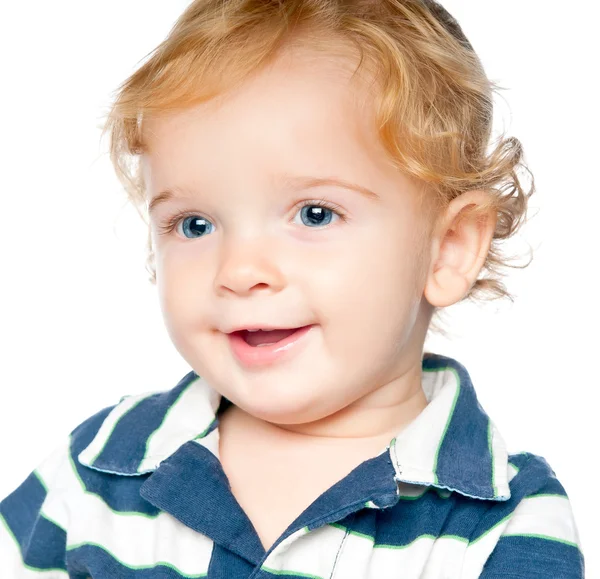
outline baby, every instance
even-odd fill
[[[274,577],[338,579],[583,578],[584,559],[568,496],[545,459],[529,452],[509,453],[498,430],[479,404],[467,369],[453,358],[423,351],[425,340],[443,308],[486,292],[493,297],[509,296],[497,268],[507,264],[497,244],[513,235],[525,217],[529,195],[516,176],[523,159],[519,140],[503,137],[490,149],[494,86],[455,19],[432,0],[202,0],[192,2],[151,57],[122,85],[106,122],[112,161],[131,201],[148,223],[148,263],[170,338],[192,370],[163,391],[132,395],[86,419],[0,506],[0,566],[2,578],[161,578],[258,579]]]

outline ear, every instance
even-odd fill
[[[490,197],[486,192],[477,190],[466,192],[452,200],[439,224],[438,229],[432,240],[432,260],[424,291],[425,298],[433,307],[444,307],[457,303],[465,297],[475,282],[485,262],[492,240],[496,225],[497,217],[496,211],[490,209],[482,215],[470,215],[462,210],[471,205],[489,206]]]

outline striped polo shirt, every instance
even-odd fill
[[[295,519],[267,552],[253,525],[232,494],[218,456],[219,414],[230,402],[192,370],[171,390],[128,396],[84,421],[0,506],[0,566],[2,578],[151,579],[165,578],[260,579],[283,576],[289,579],[457,579],[540,578],[583,579],[585,561],[567,493],[544,458],[528,452],[509,453],[498,430],[481,407],[466,368],[452,358],[426,352],[422,362],[422,386],[429,405],[376,456],[362,463],[323,493]]]

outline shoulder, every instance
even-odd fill
[[[493,503],[474,530],[469,542],[465,559],[466,577],[494,578],[504,576],[507,569],[511,569],[511,577],[542,578],[553,576],[569,579],[579,579],[584,577],[584,562],[579,535],[571,505],[566,490],[545,458],[530,452],[522,452],[508,456],[510,496],[508,500]]]
[[[84,468],[77,462],[77,455],[97,434],[106,423],[106,419],[127,397],[123,397],[120,402],[104,408],[84,420],[77,426],[34,468],[26,479],[13,491],[0,501],[0,568],[58,573],[66,570],[67,534],[73,530],[72,513],[85,513],[92,520],[107,520],[108,509],[125,509],[122,493],[116,495],[106,480],[100,480],[100,474]]]
[[[80,466],[103,473],[136,476],[152,472],[166,458],[185,442],[201,434],[203,428],[211,428],[214,422],[215,411],[221,397],[192,370],[170,390],[150,391],[135,395],[123,397],[118,404],[102,411],[77,427],[72,433],[72,451]]]
[[[69,431],[67,430],[62,441],[31,471],[29,475],[17,489],[1,502],[5,505],[13,499],[20,500],[34,496],[36,505],[41,507],[41,502],[51,495],[64,495],[71,494],[78,488],[76,483],[81,482],[81,462],[78,457],[86,450],[96,453],[92,443],[115,433],[115,429],[119,423],[127,422],[122,418],[130,417],[133,410],[144,402],[148,405],[168,406],[168,401],[179,388],[182,381],[172,390],[157,390],[122,396],[118,401],[97,411],[84,419]],[[152,413],[138,412],[135,423],[127,423],[127,432],[119,432],[120,436],[132,436],[136,428],[142,427],[142,423],[147,420],[152,421]]]

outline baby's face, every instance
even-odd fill
[[[150,220],[156,255],[157,288],[167,329],[180,354],[200,376],[246,412],[269,422],[283,424],[304,423],[328,416],[384,385],[419,362],[431,306],[421,297],[428,263],[422,263],[418,241],[423,225],[414,184],[392,167],[376,137],[366,91],[349,78],[353,63],[319,57],[302,57],[296,52],[281,57],[276,64],[224,98],[169,117],[147,121],[143,129],[151,150],[141,160],[150,200],[166,190],[176,191],[176,197],[153,206]],[[272,364],[248,367],[235,356],[226,331],[252,325],[289,328],[315,325],[288,354]],[[333,184],[308,187],[302,177],[333,177],[365,187],[377,194],[378,198]],[[336,208],[322,210],[309,202],[321,200]],[[183,210],[189,215],[180,217],[169,233],[168,222]]]

